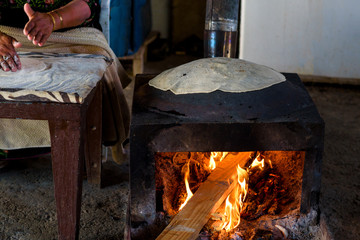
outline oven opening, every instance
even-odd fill
[[[273,234],[288,235],[285,229],[281,227],[294,221],[299,217],[300,209],[305,151],[254,151],[252,152],[159,152],[154,154],[156,173],[155,177],[156,185],[156,211],[164,214],[164,217],[169,224],[182,211],[190,213],[184,213],[193,215],[194,221],[199,217],[202,222],[205,215],[206,221],[199,235],[211,239],[232,239],[234,234],[243,239],[253,239],[254,235],[258,237],[275,236]],[[192,201],[193,206],[186,210],[186,205]],[[208,216],[204,213],[195,212],[198,211],[209,211]]]

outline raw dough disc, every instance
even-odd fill
[[[46,64],[42,61],[37,59],[31,58],[20,58],[21,64],[21,70],[16,70],[18,71],[14,72],[9,71],[7,72],[0,70],[0,77],[2,76],[15,75],[19,75],[30,74],[42,71],[46,69]]]

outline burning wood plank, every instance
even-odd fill
[[[203,226],[205,225],[211,216],[211,214],[215,212],[237,184],[237,165],[243,168],[249,159],[251,152],[242,152],[235,155],[229,153],[226,157],[210,175],[207,179],[199,188],[194,195],[184,207],[173,219],[170,223],[158,237],[157,240],[185,240],[196,239]]]

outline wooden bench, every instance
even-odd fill
[[[121,57],[119,57],[119,60],[123,63],[126,61],[132,61],[132,75],[135,76],[144,72],[144,63],[146,63],[147,57],[147,51],[148,45],[154,41],[159,37],[160,33],[156,31],[151,31],[145,39],[143,43],[135,54]]]

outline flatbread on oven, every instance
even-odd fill
[[[240,59],[218,57],[216,58],[206,58],[193,61],[165,71],[154,78],[149,82],[149,85],[164,91],[170,90],[175,94],[207,93],[219,90],[226,92],[243,92],[259,90],[284,81],[287,79],[282,74],[268,67]]]

